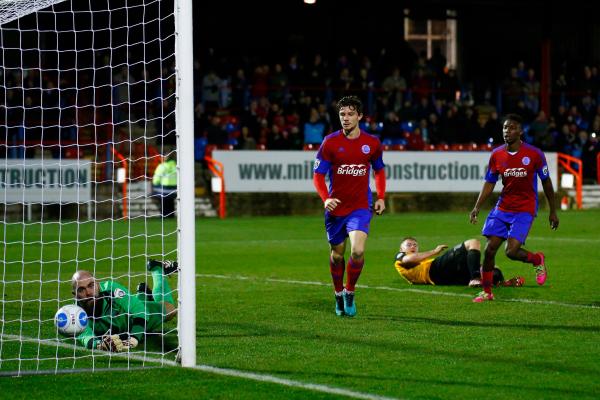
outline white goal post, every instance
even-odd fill
[[[194,124],[192,0],[0,0],[0,375],[20,375],[58,372],[66,369],[91,370],[166,365],[196,365]],[[119,284],[103,291],[106,308],[88,317],[97,324],[132,312],[124,329],[113,323],[111,332],[127,336],[132,326],[144,321],[144,332],[138,346],[118,353],[85,347],[83,338],[66,337],[58,333],[53,316],[60,307],[75,302],[70,278],[79,270],[89,270],[98,282]],[[165,189],[173,184],[151,181],[159,164],[175,159],[177,176],[174,207],[168,205]],[[156,273],[156,263],[147,264],[150,259],[161,261],[178,260],[180,270],[168,276]],[[163,301],[177,308],[177,319],[167,319]],[[139,304],[144,309],[142,318],[133,312]],[[138,290],[144,282],[149,292]],[[127,311],[117,308],[120,302]]]

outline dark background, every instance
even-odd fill
[[[236,2],[226,1],[194,2],[194,23],[196,58],[201,64],[208,59],[207,52],[211,49],[213,56],[224,58],[231,64],[231,58],[261,59],[268,62],[274,59],[285,60],[290,53],[309,54],[319,51],[326,57],[335,58],[339,53],[354,47],[362,54],[373,56],[383,47],[404,66],[411,63],[411,54],[406,51],[403,39],[403,9],[411,9],[411,16],[435,19],[445,19],[447,9],[455,9],[458,26],[458,73],[463,80],[474,81],[491,79],[496,80],[507,76],[510,67],[520,60],[539,71],[540,67],[542,39],[550,40],[552,71],[564,70],[572,74],[583,64],[600,64],[600,2],[576,0],[554,4],[544,1],[439,1],[431,0],[409,1],[359,1],[319,0],[313,5],[306,5],[300,0],[250,1]]]

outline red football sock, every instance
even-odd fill
[[[343,285],[344,271],[345,261],[343,258],[339,264],[335,264],[333,260],[330,257],[330,271],[332,278],[334,286],[334,290],[339,293],[339,292],[343,291]]]
[[[493,270],[491,271],[482,271],[481,276],[482,274],[482,286],[485,292],[489,294],[493,293],[492,292],[493,278]]]
[[[346,290],[352,292],[355,290],[355,286],[362,271],[364,264],[364,259],[358,262],[350,258],[347,265],[347,271]]]
[[[541,258],[539,254],[535,253],[527,252],[527,258],[526,262],[535,265],[540,265],[541,263]]]

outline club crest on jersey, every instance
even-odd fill
[[[524,158],[523,156],[522,163],[524,165],[529,165],[530,163],[530,158],[526,156]]]
[[[365,176],[367,173],[367,169],[365,165],[366,164],[343,164],[337,169],[337,174],[342,175],[361,176]]]
[[[506,169],[503,173],[503,176],[508,177],[525,177],[527,176],[527,172],[525,168],[508,168],[510,169]]]
[[[370,146],[365,144],[365,145],[362,146],[361,150],[363,154],[369,154],[370,150]]]
[[[320,159],[316,158],[318,159],[315,159],[314,165],[313,169],[316,170],[317,170],[320,164]]]
[[[113,293],[114,298],[121,298],[125,297],[125,292],[121,289],[118,288],[114,290],[114,295]]]

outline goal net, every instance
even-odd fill
[[[2,221],[0,237],[0,375],[15,375],[77,369],[128,368],[149,365],[174,364],[180,349],[178,317],[165,322],[163,301],[181,309],[180,274],[162,275],[162,265],[148,267],[148,260],[181,260],[181,203],[180,136],[176,130],[178,87],[176,55],[177,2],[156,0],[50,1],[0,0],[0,210]],[[61,306],[75,303],[71,278],[77,270],[88,270],[101,286],[88,322],[94,338],[92,349],[81,338],[59,335],[53,317]],[[140,340],[137,346],[117,353],[96,348],[103,335],[119,334],[123,340],[134,330]],[[157,166],[168,159],[176,160],[177,170],[153,187],[152,179]],[[138,293],[138,284],[144,282],[148,291]],[[136,333],[140,323],[145,334]]]

